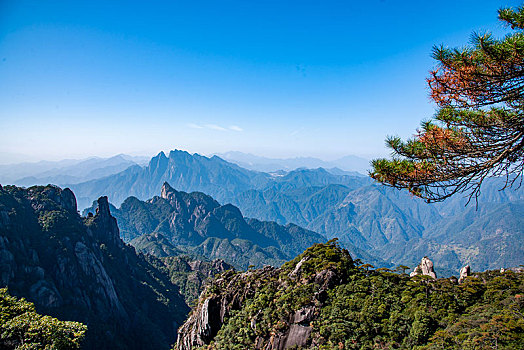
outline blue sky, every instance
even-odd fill
[[[500,35],[505,31],[496,17],[497,8],[521,5],[521,1],[399,1],[384,0],[344,1],[46,1],[0,0],[0,163],[28,160],[76,158],[119,154],[149,155],[176,148],[204,154],[234,150],[274,157],[313,156],[330,159],[349,154],[371,157],[388,155],[383,139],[388,135],[411,136],[422,120],[431,116],[435,110],[429,99],[425,79],[434,63],[430,57],[432,45],[462,46],[467,43],[472,32],[488,30]]]

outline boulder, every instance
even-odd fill
[[[458,282],[458,283],[462,283],[466,277],[470,276],[471,274],[470,270],[470,266],[469,265],[465,265],[460,271],[460,276]]]
[[[433,263],[427,256],[423,257],[420,264],[415,268],[413,272],[410,273],[410,277],[412,277],[418,275],[424,275],[429,276],[436,279],[437,277],[435,272]]]

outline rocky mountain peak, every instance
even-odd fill
[[[58,204],[68,211],[76,213],[77,209],[77,204],[75,196],[73,192],[68,188],[62,189],[53,185],[49,185],[42,188],[38,187],[34,189],[35,193],[40,191],[48,198],[52,201]]]
[[[99,216],[103,216],[101,217],[107,216],[107,217],[111,215],[109,207],[108,197],[106,196],[102,196],[97,200],[98,206],[96,213]]]
[[[98,206],[96,210],[96,214],[93,220],[87,225],[99,240],[113,244],[115,246],[123,246],[123,242],[120,238],[120,234],[116,219],[111,215],[110,208],[107,196],[102,196],[97,200]]]
[[[162,151],[158,153],[156,157],[153,158],[162,159],[167,159],[167,157],[163,151]]]
[[[168,159],[164,153],[165,152],[160,152],[158,155],[152,158],[151,159],[147,168],[147,171],[154,176],[161,176],[167,167]]]
[[[182,157],[185,158],[191,157],[191,154],[186,151],[179,150],[175,149],[175,150],[170,151],[169,155],[169,159],[174,159]]]
[[[161,189],[161,198],[166,199],[166,200],[169,199],[169,194],[175,191],[169,184],[168,182],[164,182]]]
[[[76,212],[77,210],[77,204],[76,199],[74,193],[68,188],[63,189],[60,194],[60,199],[59,201],[62,206],[68,210],[72,212]]]

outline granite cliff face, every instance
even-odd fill
[[[119,231],[115,218],[111,216],[107,197],[99,198],[96,214],[82,219],[78,213],[74,194],[69,190],[51,186],[37,186],[27,189],[7,186],[0,189],[0,285],[8,287],[10,293],[24,297],[35,304],[37,311],[62,319],[79,321],[88,324],[88,332],[84,347],[95,349],[127,348],[131,349],[166,348],[175,340],[176,329],[187,313],[188,308],[175,285],[171,284],[167,275],[160,271],[161,262],[136,254],[134,248],[124,244],[119,236]]]

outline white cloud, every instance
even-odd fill
[[[229,129],[234,131],[241,132],[243,131],[243,129],[236,125],[233,125],[229,126]]]
[[[218,125],[214,124],[205,124],[207,125],[203,125],[207,128],[214,130],[223,131],[227,131],[227,129]]]

